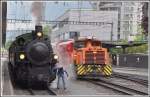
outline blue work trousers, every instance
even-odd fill
[[[59,88],[60,78],[62,78],[63,85],[64,89],[66,89],[65,84],[65,82],[64,75],[58,75],[57,88]]]

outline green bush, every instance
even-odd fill
[[[142,44],[144,45],[134,47],[130,47],[126,48],[126,53],[132,53],[130,54],[135,53],[143,53],[147,54],[148,48],[148,44]],[[111,48],[110,51],[111,54],[119,54],[123,53],[123,49],[121,48]]]
[[[148,44],[143,44],[143,45],[135,47],[128,47],[126,50],[127,53],[145,53],[146,54],[148,50]]]

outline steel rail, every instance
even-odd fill
[[[138,90],[137,90],[127,87],[117,84],[113,83],[100,79],[98,81],[88,80],[87,81],[97,85],[102,86],[107,88],[112,89],[116,91],[120,92],[127,95],[147,95],[149,94]]]
[[[120,78],[124,79],[136,82],[137,83],[144,85],[148,87],[148,80],[141,79],[132,77],[132,78],[129,76],[127,76],[120,74],[115,73],[111,76],[114,77]]]
[[[38,94],[36,93],[37,91],[32,89],[27,89],[28,93],[31,95],[37,95],[41,92],[45,91],[43,92],[46,92],[42,95],[55,95],[57,94],[50,89],[42,90],[43,91],[38,91]]]

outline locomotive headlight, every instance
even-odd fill
[[[25,55],[24,54],[20,54],[19,58],[22,60],[25,59]]]
[[[54,59],[58,59],[58,56],[56,55],[54,55]]]
[[[42,32],[37,32],[37,36],[40,37],[42,36]]]

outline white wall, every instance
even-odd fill
[[[113,40],[117,40],[118,26],[118,12],[116,11],[92,11],[88,10],[82,11],[79,13],[79,11],[77,10],[70,10],[72,11],[68,11],[68,13],[63,14],[63,16],[56,20],[62,20],[68,17],[69,17],[69,21],[79,21],[79,20],[82,22],[106,22],[104,23],[109,22],[113,22],[113,31],[114,37],[113,35]],[[64,30],[64,27],[59,29],[58,30],[53,32],[53,34],[65,32],[77,31],[80,32],[80,36],[94,36],[101,40],[110,40],[111,30],[111,24],[106,24],[101,26],[95,25],[73,25],[71,24],[67,26],[68,28],[67,30],[66,26]],[[80,14],[80,16],[78,15]],[[78,18],[80,17],[80,19]]]

